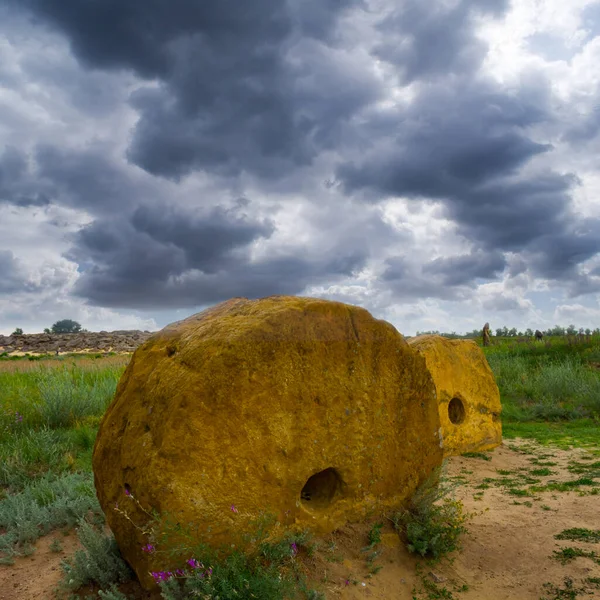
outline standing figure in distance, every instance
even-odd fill
[[[483,328],[483,333],[482,331],[483,337],[483,346],[489,346],[490,344],[490,340],[489,329],[490,331],[489,323],[486,322]]]

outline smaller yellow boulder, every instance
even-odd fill
[[[409,344],[425,358],[428,369],[434,381],[437,393],[437,399],[444,444],[444,456],[457,455],[471,451],[489,450],[501,444],[502,439],[500,394],[493,374],[483,352],[473,340],[449,339],[434,335],[426,335],[408,339]]]

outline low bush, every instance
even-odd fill
[[[407,510],[398,513],[393,519],[395,526],[406,537],[409,551],[424,556],[428,556],[438,559],[460,548],[460,536],[467,532],[465,524],[467,517],[461,502],[452,498],[451,493],[454,488],[443,481],[439,469],[423,483],[415,493]]]
[[[82,516],[93,514],[99,521],[104,519],[95,493],[92,474],[70,473],[59,476],[49,473],[33,482],[18,494],[8,496],[0,501],[0,541],[0,557],[9,560],[15,555],[23,554],[23,550],[40,537],[55,529],[66,526],[74,526]]]
[[[109,588],[115,584],[129,580],[132,576],[132,572],[121,556],[118,546],[112,534],[108,535],[100,531],[84,519],[79,520],[78,537],[84,549],[76,552],[72,559],[64,560],[61,564],[64,574],[62,586],[70,590],[76,590],[90,583],[94,583],[103,588]],[[109,598],[116,593],[114,590],[105,592]]]

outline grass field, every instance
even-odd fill
[[[67,591],[94,580],[106,590],[99,597],[117,600],[127,598],[109,585],[130,575],[111,538],[92,526],[102,524],[103,516],[95,496],[91,466],[91,456],[99,421],[111,400],[128,357],[99,355],[93,358],[75,357],[0,361],[0,563],[9,564],[17,557],[31,554],[35,540],[55,529],[79,526],[85,550],[83,554],[64,566]],[[522,437],[561,447],[600,447],[600,338],[562,338],[537,342],[493,338],[495,343],[485,351],[500,388],[503,406],[504,438]],[[273,571],[258,573],[252,564],[223,564],[221,571],[244,577],[259,589],[266,589],[264,599],[281,598],[290,581],[276,585],[272,580],[280,565],[289,573],[289,552],[283,551]],[[164,586],[163,598],[181,598],[177,590]],[[301,597],[319,599],[319,593],[304,589]],[[198,593],[217,593],[198,588]]]

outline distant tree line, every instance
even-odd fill
[[[591,329],[589,328],[576,328],[573,324],[566,327],[557,325],[546,330],[542,330],[543,336],[557,336],[582,335],[600,335],[600,328]],[[418,331],[416,335],[438,335],[452,339],[479,338],[482,334],[482,329],[476,329],[463,335],[455,332],[449,333],[443,333],[439,331]],[[533,337],[536,332],[528,327],[525,331],[521,331],[514,327],[510,329],[504,325],[504,327],[495,329],[495,337]]]
[[[64,319],[53,324],[51,328],[44,328],[44,334],[54,334],[75,333],[86,332],[87,330],[83,329],[79,322],[69,319]],[[23,328],[16,328],[11,335],[15,336],[24,335]]]

